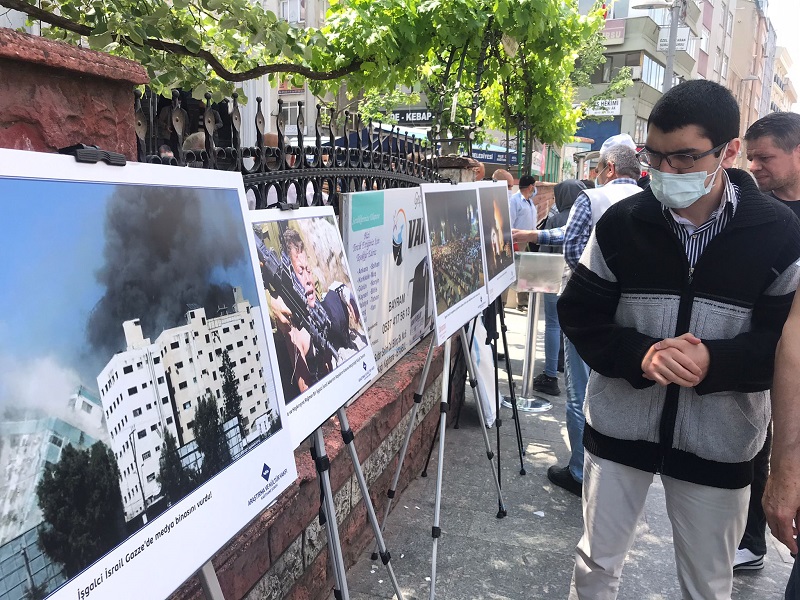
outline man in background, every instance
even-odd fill
[[[744,136],[749,167],[757,182],[760,190],[786,205],[800,217],[800,114],[779,112],[771,114],[753,123]],[[772,427],[769,427],[763,447],[754,460],[754,475],[744,534],[737,549],[733,565],[733,571],[762,570],[767,549],[766,534],[767,521],[762,504],[762,498],[769,473],[772,436]]]

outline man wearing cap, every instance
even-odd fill
[[[577,197],[571,210],[564,232],[564,252],[566,264],[565,282],[577,266],[594,226],[607,209],[618,201],[642,191],[635,183],[641,172],[636,153],[636,147],[630,135],[622,134],[607,139],[601,148],[597,171],[597,188],[586,190]],[[554,484],[580,497],[582,492],[584,453],[583,434],[585,420],[583,405],[590,370],[569,338],[565,335],[565,374],[567,385],[566,422],[571,449],[570,462],[565,467],[552,466],[547,470],[548,479]]]

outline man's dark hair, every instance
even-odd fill
[[[595,183],[593,180],[589,179],[581,179],[583,180],[579,180],[585,185],[587,189],[594,189],[595,187]]]
[[[535,177],[531,175],[526,174],[521,177],[519,181],[519,188],[521,189],[526,188],[532,185],[535,185],[536,181]]]
[[[706,80],[690,80],[673,87],[660,98],[652,109],[647,126],[654,126],[664,132],[669,133],[686,126],[694,125],[700,128],[704,136],[711,140],[712,148],[738,137],[739,133],[740,115],[738,104],[729,90],[714,82]]]
[[[288,227],[283,234],[283,243],[286,251],[291,256],[291,252],[298,254],[306,251],[303,241],[298,232]]]
[[[743,139],[747,142],[769,136],[777,147],[788,153],[792,152],[800,143],[800,114],[792,112],[774,112],[758,120],[750,126]]]

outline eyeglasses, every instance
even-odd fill
[[[705,152],[696,155],[679,153],[666,155],[645,149],[637,153],[637,158],[642,165],[650,168],[659,169],[664,158],[671,168],[680,170],[691,169],[697,160],[719,151],[729,143],[726,142]]]

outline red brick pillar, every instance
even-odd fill
[[[105,150],[122,153],[130,160],[136,160],[136,139],[134,129],[134,86],[147,83],[149,79],[143,67],[133,61],[6,29],[0,30],[0,147],[47,152],[78,143],[97,145]]]

